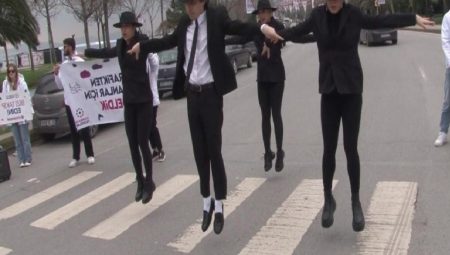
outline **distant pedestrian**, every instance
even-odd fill
[[[32,159],[32,155],[30,138],[29,131],[29,121],[24,121],[16,123],[10,125],[11,130],[13,134],[13,138],[15,143],[15,147],[17,152],[17,158],[19,162],[19,167],[27,167],[31,165]],[[4,81],[1,89],[2,93],[7,93],[13,91],[23,91],[29,95],[28,87],[23,75],[18,72],[17,66],[13,64],[9,64],[7,67],[7,75]]]

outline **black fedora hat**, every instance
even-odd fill
[[[126,12],[122,12],[119,19],[119,23],[115,23],[113,26],[117,28],[119,28],[124,24],[129,24],[133,25],[137,27],[141,27],[143,23],[139,23],[134,13],[127,11]]]
[[[270,0],[259,0],[257,6],[256,10],[253,11],[252,14],[257,14],[260,10],[269,9],[273,11],[277,10],[277,8],[276,8],[271,5]]]

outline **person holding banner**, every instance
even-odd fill
[[[95,161],[93,146],[88,127],[84,128],[79,131],[77,130],[71,108],[68,101],[65,95],[64,99],[66,111],[70,128],[70,132],[73,152],[72,159],[69,163],[70,168],[77,166],[80,159],[80,137],[83,141],[86,155],[87,156],[88,164],[93,165]],[[80,62],[84,62],[84,59],[80,57],[75,55],[76,45],[74,38],[67,38],[63,40],[63,45],[64,55],[68,58],[61,64]],[[59,76],[59,65],[54,65],[53,72],[55,76],[55,82],[60,89],[65,89]]]
[[[163,149],[160,135],[159,130],[157,126],[157,111],[160,104],[159,94],[158,90],[157,81],[159,69],[159,56],[155,53],[150,53],[147,58],[147,65],[149,76],[150,84],[153,96],[153,114],[152,125],[149,140],[153,150],[152,157],[155,160],[162,163],[165,159],[165,153]]]
[[[140,59],[150,52],[157,52],[177,47],[178,51],[176,74],[173,89],[173,95],[175,99],[183,98],[187,93],[187,109],[190,132],[193,146],[194,156],[200,180],[200,191],[203,198],[203,221],[201,227],[202,231],[206,231],[209,227],[214,213],[214,233],[221,234],[224,224],[223,203],[227,195],[227,180],[222,153],[223,96],[237,88],[236,78],[230,62],[225,52],[225,35],[249,35],[261,33],[257,24],[250,24],[230,19],[226,10],[223,6],[215,7],[209,5],[209,0],[178,0],[184,4],[187,15],[183,15],[173,33],[160,39],[154,39],[136,44],[129,52]],[[211,173],[213,181],[216,200],[212,198],[210,192],[210,183]]]
[[[126,53],[130,49],[139,42],[148,39],[148,37],[138,32],[137,28],[143,26],[138,21],[134,13],[130,12],[123,12],[120,16],[120,21],[112,26],[120,29],[122,34],[122,38],[118,39],[115,47],[108,49],[85,49],[85,57],[102,58],[111,58],[118,57],[120,68],[122,72],[124,111],[125,128],[131,154],[132,160],[136,174],[137,186],[137,191],[135,197],[136,202],[142,201],[143,205],[147,203],[153,198],[153,193],[156,188],[153,178],[152,169],[152,161],[149,143],[150,132],[152,127],[153,111],[153,98],[149,78],[147,71],[147,55],[138,59]],[[145,177],[142,168],[142,160],[145,168]]]
[[[11,129],[13,136],[17,153],[17,157],[21,168],[30,166],[32,161],[32,155],[30,138],[29,131],[29,121],[22,121],[20,122],[11,124]],[[14,91],[23,91],[29,95],[29,92],[27,84],[22,74],[18,73],[17,65],[11,64],[7,64],[7,75],[2,85],[2,94]]]
[[[332,186],[335,169],[335,155],[337,147],[340,123],[342,119],[344,147],[347,159],[347,169],[350,181],[351,191],[351,202],[353,215],[352,224],[353,230],[358,232],[363,230],[365,226],[365,221],[359,197],[360,185],[360,162],[357,148],[361,116],[363,84],[363,74],[358,52],[358,47],[361,29],[391,28],[418,25],[424,28],[435,23],[428,19],[412,14],[398,14],[371,16],[362,13],[360,9],[346,3],[342,0],[326,0],[326,4],[313,9],[310,18],[294,27],[278,32],[273,28],[267,25],[261,25],[261,31],[274,42],[285,39],[290,40],[295,37],[306,35],[312,32],[316,38],[317,42],[319,58],[319,93],[321,93],[321,116],[323,140],[324,146],[322,168],[325,203],[322,214],[322,226],[326,228],[331,227],[334,221],[333,215],[336,208],[336,203],[332,193]]]

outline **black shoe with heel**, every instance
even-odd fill
[[[156,187],[153,181],[154,180],[149,180],[151,181],[145,181],[144,184],[142,199],[142,203],[145,204],[149,202],[152,199],[153,195],[154,190],[155,192]]]
[[[331,194],[329,195],[325,195],[325,201],[323,210],[322,215],[322,227],[327,228],[331,227],[333,225],[334,221],[334,213],[336,209],[336,202],[333,196]]]
[[[137,189],[135,197],[135,201],[138,202],[142,199],[143,193],[143,181],[138,179],[136,180],[137,184]]]
[[[277,156],[275,164],[275,171],[278,172],[282,171],[282,170],[284,167],[284,162],[285,152],[283,150],[279,150],[277,153]]]
[[[224,207],[222,203],[222,213],[215,213],[214,226],[214,230],[215,234],[220,234],[222,232],[224,225],[224,216],[223,211]]]
[[[270,152],[266,152],[264,155],[264,169],[266,172],[270,170],[272,167],[272,162],[275,157],[275,153],[271,151]]]
[[[365,220],[363,212],[359,198],[359,195],[352,195],[352,210],[353,214],[352,225],[354,231],[356,232],[360,232],[364,230],[365,226]]]
[[[204,233],[207,229],[208,229],[210,225],[212,220],[212,216],[214,212],[215,206],[215,201],[212,197],[210,202],[211,202],[210,206],[209,211],[207,211],[203,210],[203,219],[201,228]]]

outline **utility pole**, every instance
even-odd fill
[[[160,0],[160,8],[161,20],[161,24],[163,23],[164,19],[163,11],[164,9],[163,4],[163,0]],[[163,36],[165,34],[164,27],[162,27],[162,32]]]

